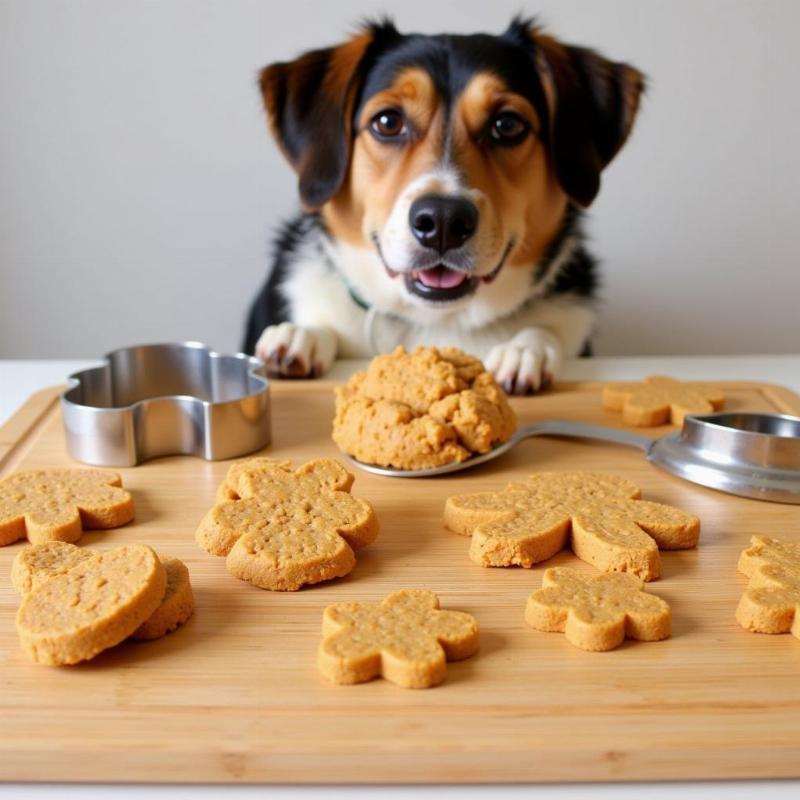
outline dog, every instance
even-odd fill
[[[336,357],[365,358],[398,345],[453,345],[485,359],[487,367],[510,394],[536,393],[556,377],[564,357],[588,354],[596,316],[597,268],[581,233],[583,212],[598,194],[601,174],[626,141],[632,129],[645,83],[642,73],[628,64],[612,62],[590,49],[562,44],[531,20],[515,17],[502,35],[402,35],[389,19],[366,24],[353,38],[336,47],[311,51],[290,62],[269,65],[259,75],[270,130],[298,177],[302,212],[283,227],[276,239],[271,272],[249,311],[243,349],[262,358],[273,375],[299,378],[323,375]]]

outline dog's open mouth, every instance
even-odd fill
[[[409,292],[428,300],[440,302],[458,299],[474,291],[479,280],[458,270],[452,269],[441,264],[436,266],[408,273],[405,276],[406,287]]]
[[[402,274],[407,291],[429,301],[438,302],[453,301],[473,293],[481,283],[489,284],[497,277],[514,245],[513,237],[508,243],[496,267],[488,275],[474,276],[460,270],[449,267],[442,263],[408,272],[401,272],[390,268],[383,255],[377,234],[372,234],[371,237],[387,274],[393,279]]]

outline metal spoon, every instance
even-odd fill
[[[536,436],[554,436],[599,440],[636,447],[644,451],[647,460],[684,479],[728,493],[775,502],[800,503],[800,418],[786,415],[772,414],[716,412],[711,414],[687,416],[681,431],[654,439],[623,430],[563,420],[549,420],[522,427],[506,442],[483,454],[476,455],[464,461],[419,470],[404,470],[366,464],[348,456],[351,463],[368,472],[382,476],[408,478],[430,477],[472,468],[504,455],[524,439]]]

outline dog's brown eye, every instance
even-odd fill
[[[406,126],[404,117],[401,112],[395,109],[386,109],[381,111],[373,117],[370,123],[370,129],[375,137],[381,140],[392,139],[396,139],[405,135],[406,131]]]
[[[511,112],[502,112],[493,118],[490,123],[490,136],[495,143],[511,145],[516,144],[524,139],[529,130],[529,125],[523,118],[516,114]]]

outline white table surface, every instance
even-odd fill
[[[783,781],[677,782],[672,783],[520,785],[374,787],[336,786],[217,786],[6,784],[0,786],[0,798],[11,800],[107,800],[203,800],[220,797],[248,800],[258,797],[273,800],[357,800],[379,796],[391,800],[430,797],[446,800],[529,798],[536,800],[575,800],[589,797],[595,800],[625,800],[646,796],[648,800],[672,800],[676,798],[742,800],[758,797],[764,800],[781,800],[800,797],[800,780]],[[567,364],[561,377],[565,379],[610,380],[634,380],[648,374],[666,374],[677,378],[701,380],[754,380],[782,385],[800,393],[800,355],[794,356],[700,356],[576,359]],[[0,360],[0,425],[34,392],[51,385],[63,383],[70,373],[98,363],[92,361]],[[329,376],[342,379],[363,363],[359,362],[337,362]]]

